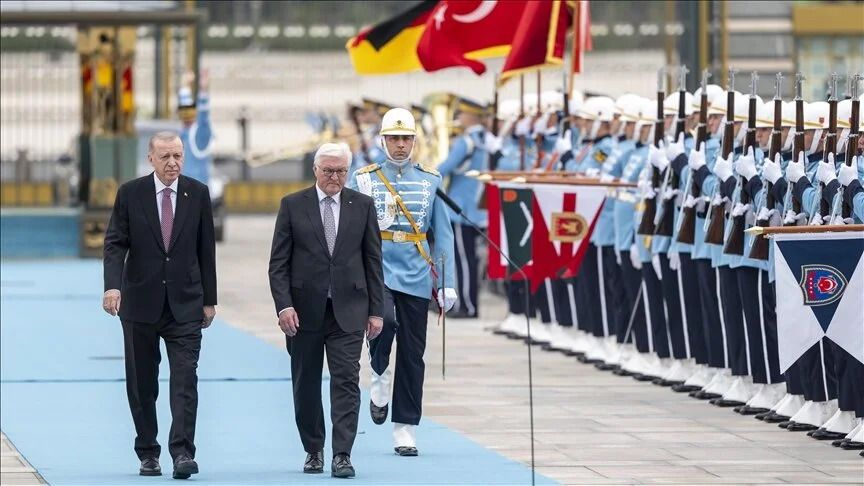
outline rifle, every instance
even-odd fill
[[[778,72],[775,79],[774,114],[772,131],[770,140],[768,160],[774,161],[777,154],[780,153],[782,144],[782,84],[783,74]],[[776,205],[772,190],[773,184],[765,179],[765,188],[766,200],[764,208],[758,214],[755,225],[762,227],[771,226],[770,220]],[[762,235],[755,235],[749,255],[750,258],[761,260],[767,260],[769,252],[769,241]]]
[[[800,73],[796,73],[796,85],[795,89],[796,95],[794,100],[796,104],[796,120],[795,133],[793,141],[793,161],[797,161],[799,155],[805,151],[805,137],[804,130],[803,99],[802,95],[803,87],[803,83],[806,78]],[[784,218],[784,226],[797,226],[798,216],[802,212],[801,201],[795,198],[793,194],[793,183],[790,182],[787,187],[787,192],[784,198],[784,206],[786,209],[786,214]]]
[[[499,95],[497,87],[497,74],[494,80],[494,86],[493,107],[491,127],[491,134],[497,137],[499,130],[499,121],[497,116],[499,107]],[[496,170],[502,154],[500,150],[492,154],[489,154],[489,169],[493,171]]]
[[[689,195],[682,206],[677,241],[684,244],[693,244],[695,240],[695,228],[697,211],[696,205],[701,195],[701,187],[695,182],[695,173],[691,173],[688,180],[689,190],[684,192]],[[707,68],[702,71],[699,123],[697,129],[696,150],[704,150],[704,146],[707,140],[707,110],[708,106],[707,87],[708,79],[711,75]]]
[[[725,210],[726,203],[718,193],[720,184],[718,184],[712,197],[709,218],[705,220],[707,228],[704,242],[717,245],[723,244],[724,236]],[[734,78],[737,71],[731,68],[728,70],[726,120],[724,128],[721,151],[721,155],[726,161],[730,157],[734,147],[734,104],[735,100],[734,91]]]
[[[847,90],[851,95],[851,114],[850,121],[851,125],[846,147],[846,158],[845,162],[847,166],[851,166],[853,158],[860,155],[857,147],[859,142],[860,134],[859,126],[860,120],[860,101],[858,95],[858,81],[863,78],[859,73],[849,77],[850,86]],[[842,216],[844,219],[851,218],[852,206],[846,203],[845,198],[843,198]],[[863,162],[859,161],[859,164]]]
[[[829,97],[828,101],[829,107],[829,126],[825,137],[823,157],[823,162],[829,163],[829,155],[833,154],[836,158],[837,136],[837,81],[839,76],[835,73],[832,73],[829,88]],[[818,212],[813,219],[817,224],[825,224],[823,216],[829,216],[831,211],[830,204],[822,194],[825,189],[825,185],[820,183],[820,204]]]
[[[758,72],[752,71],[751,78],[750,95],[748,109],[748,121],[742,154],[747,155],[750,150],[755,151],[757,145],[756,138],[756,130],[755,126],[757,105],[756,104],[756,92],[758,84]],[[747,210],[743,210],[742,214],[732,215],[731,226],[724,248],[724,253],[734,255],[743,255],[744,245],[744,232],[746,224],[746,220]],[[738,175],[738,201],[733,205],[733,209],[737,206],[740,212],[742,206],[746,206],[750,204],[750,196],[744,189],[745,182],[743,176]]]
[[[662,214],[657,222],[655,229],[655,234],[661,236],[672,236],[674,227],[674,221],[676,193],[680,186],[680,178],[677,172],[671,166],[671,160],[668,168],[663,192],[666,193],[665,188],[670,187],[673,191],[672,196],[667,199],[663,199]],[[679,97],[678,110],[675,133],[673,143],[685,132],[686,126],[686,114],[685,110],[686,96],[686,75],[688,71],[685,65],[679,68]]]
[[[661,173],[658,168],[652,167],[651,185],[653,194],[646,196],[643,201],[644,209],[640,224],[637,230],[637,234],[649,236],[654,234],[655,228],[655,220],[657,205],[657,198],[659,190]],[[660,148],[664,133],[664,120],[663,105],[665,98],[665,86],[664,82],[665,68],[658,69],[657,96],[657,118],[655,122],[654,143],[655,147]]]

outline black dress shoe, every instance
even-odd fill
[[[809,431],[818,429],[818,426],[810,424],[800,423],[796,423],[794,422],[789,424],[786,428],[789,431],[794,432]]]
[[[669,387],[677,385],[683,385],[684,381],[674,380],[668,380],[661,378],[659,378],[652,381],[652,383],[656,385],[665,387]]]
[[[780,423],[781,423],[790,421],[790,417],[779,414],[775,412],[772,414],[768,415],[763,419],[767,423],[778,423],[778,427]]]
[[[710,400],[710,403],[714,405],[719,407],[726,408],[745,405],[745,403],[738,401],[725,399],[721,398],[718,398]]]
[[[355,475],[355,471],[353,465],[351,464],[350,457],[346,454],[337,454],[333,459],[331,467],[331,476],[338,478],[353,478]]]
[[[851,439],[844,438],[842,439],[833,441],[832,444],[832,446],[837,447],[841,447],[843,443],[849,442],[850,440]]]
[[[191,475],[199,473],[199,469],[197,463],[188,456],[182,455],[176,458],[174,462],[174,466],[173,479],[188,479]]]
[[[598,359],[593,359],[589,358],[585,355],[584,355],[577,358],[580,362],[587,364],[591,364],[602,363],[602,360]]]
[[[620,376],[632,376],[636,374],[636,373],[627,370],[619,367],[619,368],[613,371],[613,374]]]
[[[699,390],[688,395],[692,397],[701,400],[710,400],[715,399],[722,398],[722,395],[715,393],[707,392],[703,390]]]
[[[764,420],[769,416],[775,413],[774,411],[769,409],[769,410],[765,412],[758,413],[753,417],[759,420]]]
[[[324,460],[323,451],[320,452],[308,453],[303,467],[303,472],[309,474],[316,474],[323,473]]]
[[[383,424],[386,420],[388,415],[389,404],[382,407],[376,406],[370,399],[370,414],[372,419],[375,424],[379,425]]]
[[[752,407],[748,405],[745,405],[737,412],[743,415],[754,415],[762,413],[768,412],[771,410],[766,408],[756,407]]]
[[[598,363],[595,363],[595,368],[602,371],[612,371],[620,368],[620,366],[619,365],[602,362]]]
[[[394,449],[397,455],[402,456],[409,457],[418,456],[418,451],[416,447],[404,446],[394,447]]]
[[[139,470],[139,475],[144,476],[161,476],[161,469],[158,458],[152,457],[142,459]]]
[[[575,357],[579,358],[584,357],[584,352],[579,352],[571,350],[568,350],[564,352],[565,355],[569,357]]]
[[[652,381],[657,378],[653,376],[645,374],[644,374],[637,373],[632,376],[634,380],[642,382],[645,382]]]
[[[671,389],[676,392],[681,393],[688,393],[696,391],[701,390],[701,387],[694,385],[686,385],[685,383],[681,383],[672,386]]]
[[[830,431],[823,429],[817,429],[811,434],[808,433],[811,437],[817,440],[836,440],[843,439],[847,434]]]
[[[469,313],[465,310],[453,311],[451,310],[446,313],[447,318],[470,318],[475,319],[479,316],[475,313],[473,314]]]
[[[849,441],[844,443],[840,447],[845,450],[860,450],[864,449],[864,442],[858,442],[850,440]]]

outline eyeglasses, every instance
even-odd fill
[[[341,177],[346,175],[348,171],[347,169],[336,169],[324,168],[320,168],[320,169],[327,177],[331,177],[334,175]]]

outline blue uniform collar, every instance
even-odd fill
[[[601,136],[593,140],[592,142],[596,144],[602,141],[607,138],[611,138],[611,134],[607,134],[602,136]]]

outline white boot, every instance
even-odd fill
[[[416,456],[417,454],[415,428],[416,430],[416,425],[403,424],[394,422],[394,429],[393,434],[394,444],[394,448],[397,454],[404,456]]]
[[[391,393],[391,388],[393,373],[392,368],[388,367],[384,372],[383,375],[378,375],[373,369],[371,372],[371,376],[370,393],[372,402],[378,407],[383,407],[389,404]]]
[[[698,367],[697,371],[685,380],[685,385],[703,387],[707,385],[717,372],[716,369],[703,365]]]
[[[838,409],[836,413],[826,422],[820,427],[830,432],[841,433],[845,435],[851,432],[856,427],[857,423],[854,411],[843,411]]]
[[[712,380],[708,383],[704,389],[705,393],[711,393],[721,395],[721,396],[731,387],[733,379],[731,375],[731,370],[724,368],[718,372]]]
[[[727,400],[744,403],[748,402],[756,393],[756,387],[752,382],[752,378],[749,376],[737,376],[732,384],[723,396],[723,400]]]
[[[550,349],[558,351],[563,350],[567,350],[571,348],[574,339],[566,332],[564,327],[557,324],[554,324],[550,329],[550,338],[549,345]]]
[[[761,409],[770,409],[780,401],[784,395],[786,387],[784,383],[779,383],[775,384],[766,384],[760,385],[756,394],[746,403],[748,407]]]
[[[859,442],[864,442],[864,418],[857,418],[858,423],[856,427],[851,431],[847,434],[845,438],[851,440]]]
[[[585,353],[590,348],[591,344],[588,334],[574,326],[569,328],[565,328],[564,332],[570,336],[570,343],[567,350],[578,353]]]
[[[517,332],[519,328],[518,322],[520,319],[524,321],[524,316],[508,313],[504,320],[501,323],[493,332],[504,334],[511,334]]]
[[[542,323],[539,319],[531,322],[530,329],[531,336],[530,336],[533,343],[544,344],[551,342],[551,331],[552,325],[547,323]],[[526,331],[526,338],[528,337]]]
[[[661,378],[665,381],[670,382],[683,382],[692,375],[694,374],[693,367],[689,359],[680,360],[682,359],[675,359],[672,366],[666,374]]]
[[[593,337],[594,344],[588,350],[585,354],[585,357],[590,360],[599,360],[605,362],[609,358],[606,353],[606,344],[604,340],[606,338],[601,338]]]
[[[612,335],[604,339],[605,351],[607,358],[608,359],[604,360],[607,365],[620,365],[623,351],[622,346],[617,341],[616,336]]]
[[[818,427],[824,423],[834,414],[837,409],[837,399],[823,402],[807,401],[803,407],[794,415],[790,419],[793,423],[812,425]]]
[[[779,415],[788,417],[792,417],[805,406],[805,401],[802,395],[795,395],[787,394],[788,400],[784,403],[778,404],[776,412]]]
[[[651,363],[650,359],[652,355],[648,353],[635,353],[622,364],[622,368],[630,373],[641,374],[647,374],[651,369]]]

